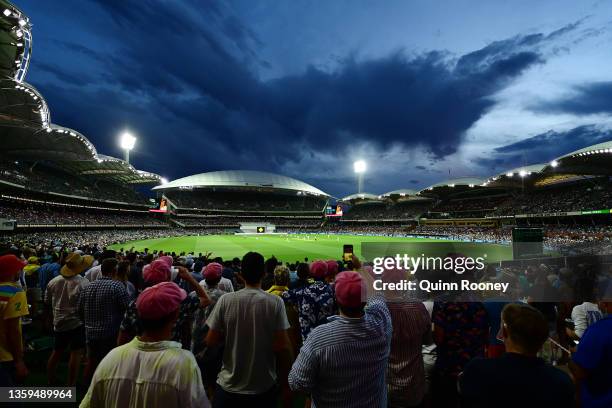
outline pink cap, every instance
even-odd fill
[[[203,272],[203,275],[205,279],[217,279],[221,277],[223,268],[222,265],[216,262],[214,262],[207,265],[206,266]]]
[[[320,279],[324,278],[327,274],[328,270],[328,267],[326,262],[321,260],[313,261],[310,265],[310,275],[315,278]]]
[[[349,271],[345,271],[337,274],[335,281],[335,292],[337,303],[342,306],[349,307],[358,307],[365,301],[366,287],[365,281],[363,279],[357,272]]]
[[[382,277],[382,281],[385,283],[399,283],[403,280],[407,279],[408,275],[407,275],[406,271],[399,269],[387,269],[383,272]]]
[[[326,260],[327,268],[327,276],[335,276],[338,272],[338,263],[334,260],[328,260],[327,262]]]
[[[172,266],[174,261],[172,257],[170,256],[162,256],[157,259],[164,262],[170,267]]]
[[[170,280],[171,276],[171,266],[167,264],[167,261],[160,259],[154,261],[150,264],[143,268],[143,279],[148,283],[153,284],[157,284],[161,282],[166,282]]]
[[[162,282],[146,289],[141,293],[136,301],[136,307],[140,318],[151,320],[162,318],[177,310],[182,302],[187,296],[186,292],[173,282]]]

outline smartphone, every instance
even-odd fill
[[[347,244],[346,243],[343,247],[343,256],[342,258],[344,262],[347,262],[352,260],[353,252],[353,245]]]

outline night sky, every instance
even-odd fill
[[[33,22],[33,54],[27,81],[37,87],[48,102],[53,122],[79,131],[92,141],[100,153],[122,158],[117,135],[127,128],[139,138],[131,157],[136,167],[172,179],[206,171],[240,169],[271,171],[304,180],[339,198],[357,190],[351,163],[358,158],[369,162],[364,191],[379,193],[401,188],[419,189],[451,177],[490,176],[518,166],[549,161],[561,154],[612,138],[612,3],[605,1],[494,1],[488,0],[440,1],[267,1],[243,0],[235,2],[118,0],[14,0]]]

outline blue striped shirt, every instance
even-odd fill
[[[309,335],[294,363],[288,378],[291,389],[312,393],[313,407],[324,408],[346,407],[357,408],[387,407],[386,373],[392,332],[391,317],[384,298],[376,296],[370,299],[366,307],[364,316],[360,318],[350,318],[339,316],[330,317],[327,323],[316,327]]]

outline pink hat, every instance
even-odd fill
[[[174,261],[172,257],[170,256],[162,256],[157,259],[164,262],[170,267],[172,266]]]
[[[5,255],[0,257],[0,278],[2,281],[7,280],[13,280],[16,274],[27,265],[27,262],[23,261],[14,255]]]
[[[345,271],[337,274],[335,281],[335,292],[337,303],[342,306],[349,307],[358,307],[365,301],[366,287],[365,282],[359,273],[351,271]]]
[[[186,292],[173,282],[161,282],[151,287],[147,288],[141,293],[136,301],[136,305],[139,317],[149,320],[159,319],[167,316],[178,309],[181,303],[187,296]]]
[[[216,262],[214,262],[209,264],[204,268],[203,275],[205,279],[217,279],[221,277],[223,268],[222,265]]]
[[[382,281],[385,283],[399,283],[403,280],[407,279],[407,275],[406,271],[399,269],[387,269],[383,272],[382,277]]]
[[[325,277],[326,276],[328,271],[328,267],[326,262],[321,260],[313,261],[310,265],[310,275],[315,278],[317,279],[321,279]]]
[[[327,275],[325,276],[335,276],[338,272],[338,265],[337,261],[333,260],[328,260],[327,262],[326,260],[327,268]]]
[[[170,280],[171,276],[171,266],[167,264],[167,261],[160,259],[154,261],[150,264],[143,268],[143,278],[145,282],[152,284],[157,284],[161,282],[166,282]]]

